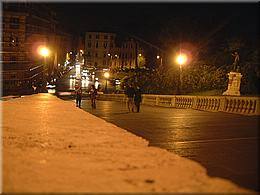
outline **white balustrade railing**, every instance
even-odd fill
[[[186,109],[188,108],[207,111],[218,112],[218,111],[230,113],[250,115],[260,115],[260,101],[259,97],[249,97],[227,96],[203,96],[169,95],[154,95],[142,94],[142,104],[149,105],[167,107]],[[126,98],[124,94],[103,94],[99,96],[99,100],[122,101],[126,101]]]

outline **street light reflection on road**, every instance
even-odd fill
[[[108,83],[108,79],[110,76],[109,72],[105,72],[104,74],[105,80],[105,93],[107,93],[107,89],[108,85],[107,87]]]
[[[69,83],[69,90],[74,90],[75,84],[75,79],[70,78],[69,81],[70,85]]]
[[[95,81],[94,85],[96,89],[98,89],[99,83],[98,81]]]
[[[80,71],[81,67],[80,69],[80,64],[77,64],[75,65],[76,69],[76,77],[82,76],[81,75],[81,69]]]

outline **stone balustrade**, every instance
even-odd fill
[[[187,108],[206,111],[217,112],[223,112],[239,114],[248,115],[260,115],[260,101],[259,97],[249,97],[227,96],[199,96],[177,95],[153,95],[143,94],[142,104],[148,105],[177,108],[182,109],[187,109]],[[99,96],[99,100],[120,101],[126,101],[126,98],[124,94],[103,94]]]

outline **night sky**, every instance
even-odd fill
[[[237,36],[243,39],[254,40],[259,40],[258,35],[259,30],[258,28],[259,22],[258,9],[259,4],[255,3],[166,3],[80,3],[56,3],[51,5],[57,13],[58,19],[65,26],[73,33],[83,35],[87,31],[94,31],[115,32],[121,34],[127,33],[139,37],[155,44],[159,44],[162,37],[169,34],[178,39],[186,40],[196,42],[202,42],[206,39],[223,39]]]

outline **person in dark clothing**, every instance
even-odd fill
[[[82,88],[81,87],[77,87],[75,90],[76,96],[76,107],[82,108],[81,107],[82,93]]]
[[[130,113],[131,111],[134,112],[134,102],[133,98],[134,98],[135,91],[132,85],[130,85],[126,86],[126,88],[125,93],[127,97],[127,106]]]
[[[89,93],[90,94],[91,104],[92,108],[94,108],[95,110],[96,106],[96,102],[97,94],[97,90],[94,85],[92,85]]]
[[[142,101],[142,96],[140,87],[137,86],[135,92],[134,97],[134,101],[137,113],[138,112],[140,112],[140,105]]]

